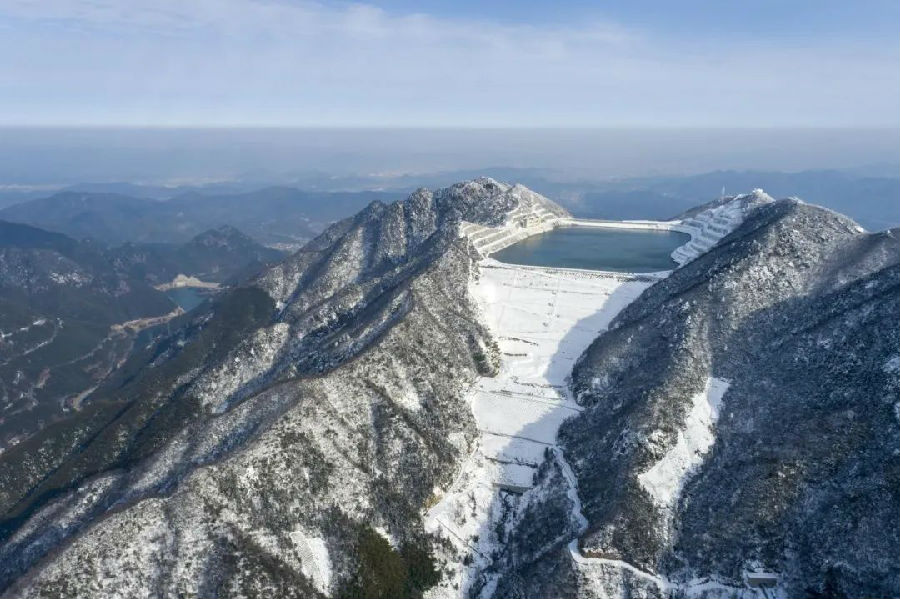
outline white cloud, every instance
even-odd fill
[[[486,21],[438,18],[422,14],[394,15],[364,4],[334,6],[310,3],[239,0],[135,0],[128,2],[104,0],[6,0],[0,7],[0,24],[6,25],[0,49],[0,112],[7,123],[272,124],[317,125],[614,125],[744,125],[897,125],[898,79],[897,49],[820,43],[795,47],[662,39],[606,21],[560,26],[520,25]]]

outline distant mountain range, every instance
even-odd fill
[[[253,183],[224,183],[199,187],[166,187],[125,183],[79,184],[47,197],[23,196],[31,199],[0,209],[0,218],[61,232],[78,239],[90,238],[105,243],[183,243],[201,232],[225,224],[234,226],[263,244],[295,249],[322,231],[330,223],[353,214],[374,200],[393,201],[420,187],[440,186],[486,174],[498,179],[517,180],[557,202],[578,217],[614,219],[666,219],[731,191],[761,188],[778,197],[793,196],[851,216],[868,230],[875,231],[900,226],[900,176],[875,176],[866,172],[823,170],[792,173],[757,171],[721,171],[697,175],[641,178],[604,181],[567,180],[548,170],[498,167],[494,168],[409,175],[344,177],[319,176],[303,182],[312,192],[286,186],[252,189]],[[385,189],[381,191],[334,191],[342,189]]]
[[[163,201],[118,194],[70,191],[13,205],[0,210],[0,218],[64,233],[77,239],[92,239],[105,244],[138,243],[183,243],[204,231],[224,224],[238,228],[261,243],[285,245],[295,247],[321,232],[329,223],[354,213],[376,199],[394,199],[398,195],[372,192],[358,193],[311,193],[289,188],[268,188],[246,193],[222,195],[204,195],[192,192]]]
[[[666,219],[719,196],[741,190],[762,188],[775,197],[794,197],[846,214],[870,231],[877,231],[900,226],[900,177],[878,177],[862,176],[835,170],[789,173],[741,171],[723,171],[685,177],[665,177],[627,180],[601,185],[577,197],[561,202],[572,212],[585,217],[619,219]]]
[[[116,269],[156,286],[170,282],[179,274],[191,276],[206,282],[223,283],[239,280],[284,257],[284,252],[263,246],[229,224],[199,234],[186,243],[180,244],[150,243],[128,243],[109,249],[105,253]]]

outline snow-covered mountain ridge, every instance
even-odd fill
[[[755,189],[751,193],[727,198],[721,198],[704,209],[690,215],[685,218],[671,221],[677,223],[674,229],[691,234],[691,241],[673,251],[672,257],[679,265],[683,265],[706,252],[740,225],[750,211],[758,206],[775,201],[761,189]]]
[[[292,256],[220,297],[170,334],[160,331],[87,401],[78,420],[0,456],[0,586],[8,597],[369,597],[490,595],[526,597],[656,595],[754,596],[741,577],[748,567],[776,571],[781,591],[890,591],[895,532],[889,449],[897,439],[895,403],[897,371],[896,306],[896,234],[866,235],[841,217],[791,201],[741,200],[722,211],[694,217],[699,233],[721,234],[716,244],[666,278],[505,266],[484,258],[502,244],[570,219],[560,207],[522,187],[482,178],[435,191],[419,190],[402,202],[372,205],[332,227]],[[857,522],[853,538],[829,548],[822,535],[840,536],[828,510],[835,505]],[[864,509],[819,481],[840,480]],[[730,232],[714,221],[728,211]],[[795,557],[798,546],[811,552],[808,560]]]
[[[569,213],[551,201],[521,185],[510,186],[503,184],[497,184],[502,191],[515,205],[513,209],[506,212],[502,221],[483,223],[463,221],[460,227],[460,234],[468,237],[476,249],[483,255],[488,255],[533,235],[548,231],[559,225],[565,219],[570,217]]]
[[[459,221],[494,223],[512,207],[491,180],[433,193],[424,189],[391,206],[377,203],[332,227],[297,253],[238,288],[228,291],[169,336],[162,331],[87,400],[77,418],[0,456],[0,534],[0,584],[12,596],[248,596],[271,591],[281,596],[351,593],[374,583],[391,597],[426,586],[434,575],[419,511],[436,487],[447,484],[475,436],[475,423],[462,394],[476,375],[495,369],[495,348],[467,293],[475,262],[469,243],[458,235]],[[381,559],[393,560],[397,567],[384,571]]]
[[[897,397],[900,383],[893,360],[900,352],[900,244],[897,230],[868,235],[846,217],[792,200],[763,203],[748,212],[744,222],[709,251],[650,288],[624,309],[581,357],[573,369],[572,390],[583,410],[561,426],[559,444],[573,471],[578,495],[571,496],[556,453],[541,465],[535,487],[522,497],[528,517],[518,517],[499,559],[494,560],[498,596],[521,597],[564,596],[597,597],[674,595],[692,597],[895,596],[900,592],[900,574],[894,557],[900,548]],[[749,585],[750,575],[760,570],[775,578],[775,587],[764,590]]]

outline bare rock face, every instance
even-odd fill
[[[897,230],[867,235],[846,217],[789,199],[756,206],[739,227],[713,248],[644,292],[579,359],[572,376],[572,389],[585,411],[562,426],[559,441],[575,475],[585,525],[578,533],[558,538],[559,530],[571,530],[578,514],[565,515],[565,498],[543,482],[533,493],[544,505],[533,508],[534,517],[522,520],[513,535],[543,549],[543,554],[509,553],[497,596],[756,596],[746,583],[747,572],[764,571],[777,576],[777,593],[787,596],[895,596],[900,594],[900,568],[895,559],[900,549],[900,420],[897,398],[900,391],[900,244]],[[571,556],[565,546],[577,538]]]
[[[421,190],[390,206],[375,202],[352,218],[336,223],[301,250],[208,306],[145,336],[143,344],[69,421],[0,455],[0,585],[9,596],[52,597],[304,596],[335,595],[381,596],[418,595],[440,576],[420,517],[436,486],[446,485],[475,436],[474,420],[462,394],[470,380],[495,368],[490,339],[467,292],[470,278],[478,275],[471,243],[459,234],[459,222],[499,223],[518,203],[510,187],[484,178],[435,192]]]

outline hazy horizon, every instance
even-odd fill
[[[0,129],[0,186],[31,186],[123,181],[148,184],[185,185],[245,180],[286,184],[314,173],[336,177],[392,178],[404,175],[490,168],[540,169],[561,180],[594,180],[650,176],[680,176],[720,170],[766,170],[786,172],[825,169],[858,169],[876,166],[886,171],[900,163],[900,142],[896,128],[871,129],[821,128],[637,128],[223,128],[17,127]]]
[[[553,178],[590,180],[659,175],[685,175],[721,170],[769,170],[850,169],[900,164],[900,77],[896,27],[900,5],[888,0],[855,4],[826,0],[814,4],[765,1],[745,5],[698,0],[600,4],[584,0],[552,5],[534,0],[485,2],[434,0],[315,1],[299,0],[222,0],[213,4],[162,0],[136,0],[125,5],[113,0],[15,0],[0,4],[0,51],[11,60],[0,61],[0,186],[52,186],[88,182],[119,182],[188,185],[241,180],[288,184],[313,177],[364,177],[373,186],[401,175],[490,168],[545,169]]]

